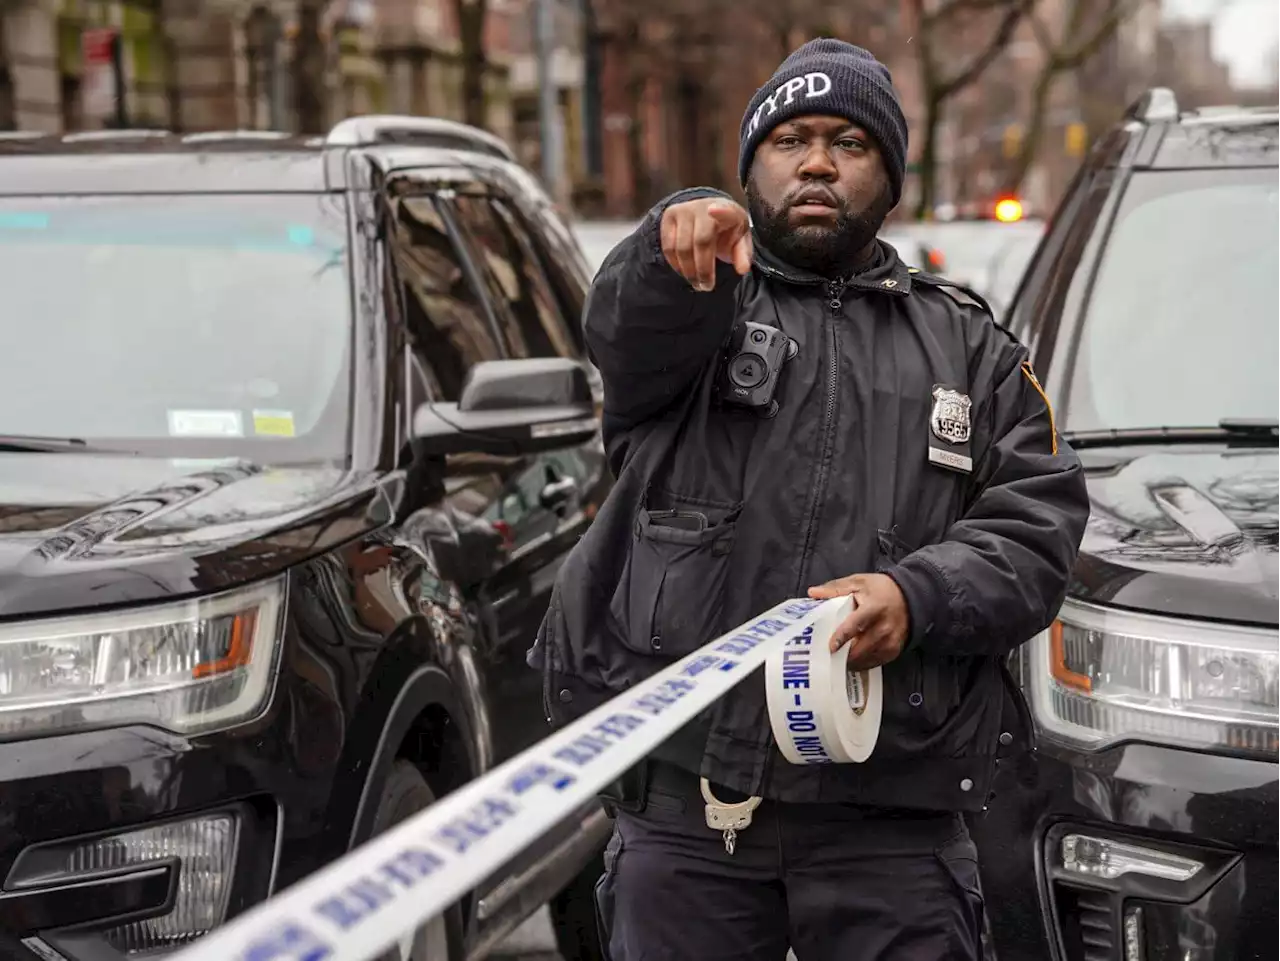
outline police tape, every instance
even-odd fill
[[[814,634],[841,602],[798,599],[784,602],[718,638],[449,795],[169,957],[169,961],[367,961],[454,904],[517,855],[739,683],[789,643]]]
[[[835,652],[830,652],[827,641],[839,624],[853,609],[853,598],[843,597],[826,604],[816,620],[768,657],[765,670],[765,686],[771,729],[781,754],[792,764],[839,764],[863,762],[870,756],[878,739],[883,699],[880,667],[850,672],[847,665],[850,645],[845,643]]]

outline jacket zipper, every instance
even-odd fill
[[[841,297],[847,285],[846,280],[828,282],[826,288],[831,319],[823,325],[829,332],[829,351],[826,393],[821,431],[820,457],[811,494],[811,503],[807,520],[796,585],[794,592],[798,597],[807,575],[806,567],[813,542],[815,526],[827,480],[832,452],[834,418],[837,396],[839,351],[837,318],[842,308]],[[773,750],[768,748],[762,768],[758,792],[768,782],[773,764]],[[766,740],[766,746],[771,741],[771,734]]]
[[[831,321],[827,326],[830,334],[828,339],[829,351],[826,393],[822,425],[820,460],[816,471],[800,560],[796,590],[800,590],[807,575],[806,566],[813,543],[816,521],[828,478],[832,449],[834,418],[837,397],[838,375],[838,332],[835,320],[842,308],[841,298],[846,286],[846,281],[832,281],[826,285]]]

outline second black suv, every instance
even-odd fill
[[[198,937],[538,740],[547,729],[540,679],[523,662],[562,558],[587,527],[610,482],[598,436],[598,392],[583,353],[579,316],[590,276],[570,234],[541,190],[500,141],[470,127],[416,118],[366,117],[343,122],[324,138],[238,133],[180,136],[147,132],[0,137],[0,307],[6,347],[0,359],[0,957],[83,960],[159,952]],[[593,957],[590,870],[609,831],[603,812],[593,805],[388,955],[398,961],[455,961],[485,951],[560,890],[587,892],[559,912],[576,956]]]
[[[1133,107],[1121,126],[1097,145],[1060,208],[1023,281],[1011,311],[1013,329],[1027,344],[1057,415],[1057,426],[1078,451],[1086,472],[1093,509],[1066,602],[1052,627],[1012,658],[1036,728],[1036,752],[1001,771],[987,815],[974,823],[999,961],[1268,961],[1277,957],[1278,690],[1277,533],[1280,528],[1277,462],[1280,217],[1277,111],[1228,108],[1182,113],[1169,90],[1154,90]]]

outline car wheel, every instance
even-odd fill
[[[463,927],[461,907],[456,904],[415,931],[407,933],[392,947],[378,957],[375,961],[456,961],[462,957]],[[375,815],[372,836],[381,834],[405,819],[431,806],[437,800],[416,766],[406,760],[397,760],[390,771]]]

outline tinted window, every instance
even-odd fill
[[[346,460],[351,329],[344,204],[333,197],[302,195],[236,196],[175,196],[0,199],[0,317],[7,349],[0,351],[0,432],[115,441],[131,449],[171,452],[178,456],[242,456],[263,464]]]
[[[1079,337],[1062,426],[1075,430],[1169,426],[1212,426],[1223,418],[1276,418],[1278,404],[1277,353],[1280,348],[1276,264],[1280,257],[1276,171],[1264,170],[1152,172],[1137,173],[1130,182],[1101,259]]]
[[[414,350],[439,400],[457,402],[466,373],[476,361],[499,359],[502,355],[482,302],[469,281],[435,202],[429,197],[409,197],[395,201],[394,257],[403,291],[405,321]]]
[[[499,201],[481,197],[458,196],[455,201],[458,219],[474,243],[477,262],[491,288],[512,357],[574,356],[577,345],[566,324],[526,231],[510,209]]]
[[[561,301],[565,317],[569,322],[580,353],[585,351],[581,324],[586,295],[592,273],[568,228],[551,211],[545,211],[538,221],[542,226],[542,232],[534,234],[532,238],[542,257],[547,274]]]

